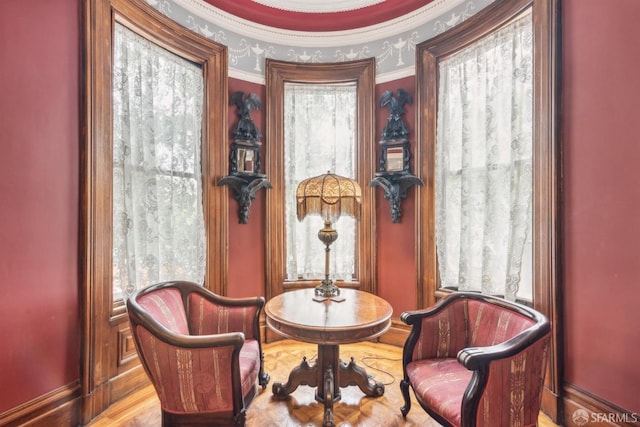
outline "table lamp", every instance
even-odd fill
[[[327,172],[326,174],[306,179],[299,183],[296,191],[297,211],[297,217],[300,222],[308,215],[320,215],[324,222],[324,228],[319,230],[318,237],[325,245],[325,278],[315,289],[316,300],[320,301],[338,296],[341,292],[329,277],[330,263],[330,246],[337,238],[339,233],[331,226],[340,216],[347,215],[360,220],[361,188],[355,180]]]

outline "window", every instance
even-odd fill
[[[439,62],[438,67],[439,84],[438,97],[435,175],[435,228],[440,287],[474,291],[501,296],[513,301],[525,294],[531,302],[531,282],[521,278],[531,278],[530,272],[521,270],[523,265],[531,267],[530,239],[532,216],[532,197],[533,81],[532,77],[533,49],[531,13],[527,13],[510,24]]]
[[[297,186],[304,179],[330,172],[355,179],[356,165],[356,131],[355,127],[356,85],[352,83],[345,85],[320,85],[285,83],[285,130],[285,201],[294,201]],[[322,255],[325,246],[317,237],[317,233],[323,226],[322,217],[310,216],[303,221],[297,221],[295,203],[286,203],[287,281],[318,280],[324,277],[325,264]],[[339,237],[331,246],[330,272],[333,280],[353,281],[356,277],[356,259],[355,255],[356,223],[352,217],[341,217],[334,225]]]
[[[82,161],[82,280],[83,334],[82,383],[83,406],[82,423],[86,423],[112,402],[126,395],[133,385],[147,381],[132,347],[128,320],[122,298],[136,286],[144,286],[157,279],[193,278],[219,294],[226,294],[228,201],[226,189],[216,185],[217,178],[227,174],[227,49],[185,28],[159,13],[143,1],[119,0],[89,0],[84,3],[84,99]],[[157,234],[180,240],[184,251],[190,251],[191,272],[159,271],[158,267],[176,264],[177,260],[144,257],[144,268],[121,256],[130,243],[119,230],[133,230],[138,235],[137,225],[129,229],[132,213],[123,214],[123,201],[142,193],[134,189],[140,182],[156,192],[141,191],[147,198],[130,206],[158,206],[171,199],[170,205],[182,212],[170,215],[193,225],[192,232],[177,236],[165,222],[150,211],[133,216],[148,216],[161,227]],[[145,111],[144,119],[137,118],[125,99],[149,102],[151,97],[138,98],[125,95],[125,82],[139,88],[165,78],[167,83],[154,88],[154,107]],[[120,73],[122,65],[133,61],[146,67],[156,61],[164,63],[162,73],[153,68],[156,77]],[[133,129],[145,129],[144,135],[161,132],[160,140],[176,132],[185,134],[169,137],[173,142],[166,145],[138,145],[137,136],[131,137]],[[162,112],[168,105],[181,107],[181,111],[167,111],[161,127],[150,127],[151,119],[146,111]],[[156,238],[147,235],[148,239],[133,239],[137,253],[140,245],[157,252],[161,246]],[[139,158],[139,147],[144,147],[145,162],[121,163],[123,157]],[[180,80],[185,82],[184,90],[158,96]],[[115,45],[124,42],[128,45],[126,59],[117,56],[126,52]],[[126,146],[121,142],[134,140],[136,145]],[[194,246],[183,241],[193,239],[199,242]],[[170,187],[183,189],[178,192],[167,192]],[[129,55],[134,50],[140,50],[142,55]],[[155,155],[154,161],[147,161],[151,152]],[[136,279],[132,272],[144,272]],[[176,72],[172,78],[166,71]]]
[[[205,234],[202,199],[201,148],[202,107],[204,91],[203,73],[200,67],[168,51],[121,25],[116,23],[114,40],[113,93],[113,280],[114,300],[128,297],[136,290],[151,284],[171,280],[186,280],[203,284],[206,261]]]
[[[341,218],[335,225],[341,235],[332,246],[332,252],[353,253],[347,257],[338,256],[344,263],[332,265],[331,272],[342,271],[338,285],[375,292],[375,238],[374,191],[368,186],[375,165],[374,116],[374,83],[375,62],[373,58],[367,60],[330,64],[302,64],[267,59],[266,80],[266,113],[267,117],[266,172],[273,186],[266,194],[266,212],[265,243],[267,283],[266,296],[270,298],[288,289],[318,286],[324,271],[324,247],[316,236],[321,227],[311,221],[317,218],[310,217],[299,223],[295,217],[295,198],[292,194],[300,180],[331,171],[357,180],[363,191],[361,220],[353,223],[353,231],[349,231],[349,218]],[[308,127],[304,122],[312,118],[320,118]],[[287,157],[296,158],[296,168]],[[322,133],[334,128],[336,134]],[[289,103],[295,103],[296,109],[290,108]]]
[[[559,209],[560,153],[558,130],[559,94],[559,0],[496,0],[478,13],[450,30],[417,46],[417,136],[420,142],[416,151],[416,172],[425,182],[425,186],[418,189],[416,204],[418,209],[417,224],[419,244],[417,254],[418,281],[417,286],[418,303],[421,308],[431,306],[443,293],[438,264],[440,260],[437,246],[435,217],[437,208],[436,179],[438,139],[437,131],[442,77],[440,65],[466,48],[491,36],[530,13],[532,22],[532,85],[531,98],[532,120],[532,165],[531,230],[529,238],[532,242],[532,305],[552,320],[552,335],[550,359],[543,392],[542,406],[544,412],[557,419],[561,386],[560,360],[562,360],[561,347],[561,320],[559,316],[561,301],[559,286],[560,270],[558,213]]]

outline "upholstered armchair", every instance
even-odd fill
[[[127,300],[127,308],[133,336],[140,360],[158,395],[161,406],[163,426],[228,425],[244,426],[247,408],[257,393],[257,382],[265,389],[270,377],[264,372],[259,325],[259,315],[266,301],[262,297],[234,299],[220,296],[192,282],[165,282],[138,291]]]
[[[447,296],[432,308],[402,313],[401,319],[412,328],[403,349],[403,379],[400,385],[405,404],[400,410],[405,418],[411,407],[409,388],[413,389],[417,401],[427,413],[444,426],[481,427],[536,426],[537,422],[549,348],[550,324],[545,316],[525,306],[482,294],[458,292]]]

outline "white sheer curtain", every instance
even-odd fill
[[[436,240],[441,286],[501,295],[510,300],[515,300],[520,288],[525,287],[524,294],[530,294],[531,283],[522,283],[521,276],[531,277],[530,273],[521,274],[522,264],[531,266],[532,177],[533,60],[532,20],[529,14],[440,63],[436,155]],[[530,258],[523,260],[523,252]]]
[[[325,255],[323,244],[316,235],[323,226],[320,216],[308,216],[301,222],[297,221],[295,194],[298,183],[304,179],[330,172],[355,179],[355,139],[356,85],[315,85],[286,83],[285,88],[285,187],[287,267],[287,280],[312,279],[322,279],[324,275]],[[355,219],[342,216],[334,225],[340,237],[331,245],[330,273],[333,280],[352,280],[355,270]]]
[[[137,289],[156,282],[179,279],[203,283],[205,263],[205,232],[203,216],[201,170],[201,135],[203,88],[203,73],[199,67],[169,52],[120,25],[116,25],[114,44],[113,113],[113,273],[114,298],[126,297]]]

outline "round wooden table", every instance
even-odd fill
[[[379,336],[388,330],[391,322],[392,308],[385,300],[370,293],[349,289],[341,289],[340,295],[344,300],[340,302],[330,299],[320,302],[314,301],[315,289],[302,289],[283,293],[269,300],[265,306],[266,324],[275,332],[287,338],[317,344],[318,348],[317,362],[310,366],[305,357],[300,365],[292,370],[286,384],[278,382],[274,383],[272,389],[274,395],[279,398],[285,398],[300,385],[306,385],[317,388],[315,398],[325,406],[323,426],[334,426],[333,411],[333,403],[341,399],[340,387],[356,385],[368,396],[377,397],[384,394],[384,385],[371,379],[363,368],[357,366],[353,358],[347,363],[339,359],[339,345],[372,339]]]

